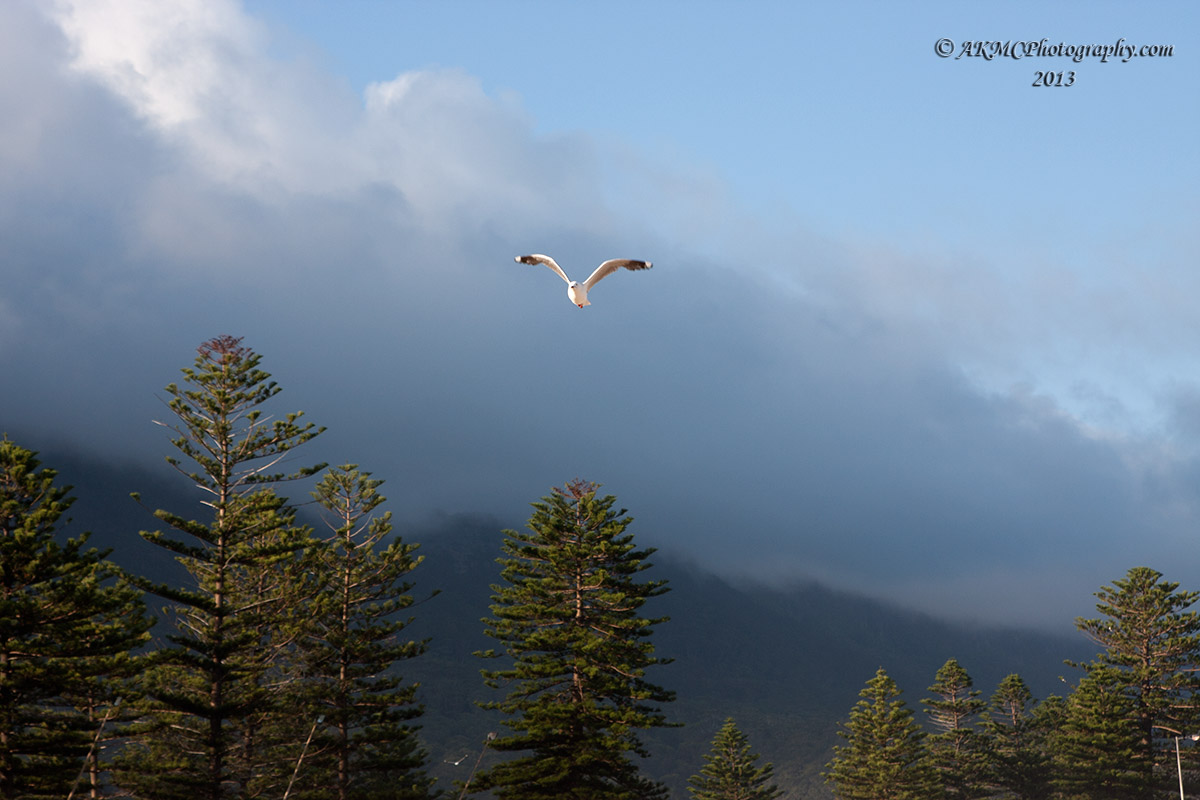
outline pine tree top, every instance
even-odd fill
[[[724,723],[714,738],[711,751],[703,757],[705,764],[700,773],[688,779],[688,791],[695,800],[773,800],[783,793],[778,787],[769,783],[774,775],[772,763],[756,764],[761,756],[752,752],[748,737],[738,728],[731,716]]]

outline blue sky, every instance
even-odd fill
[[[518,103],[540,136],[586,136],[706,183],[741,214],[775,230],[798,229],[867,250],[900,250],[910,257],[966,260],[965,272],[986,268],[1017,293],[1039,295],[1041,283],[1121,291],[1131,265],[1153,273],[1195,249],[1189,223],[1199,217],[1195,161],[1179,163],[1193,148],[1198,106],[1186,83],[1197,71],[1187,52],[1195,10],[1178,2],[1132,11],[1124,4],[896,4],[696,3],[588,5],[544,3],[356,3],[351,13],[336,4],[257,2],[247,9],[270,24],[277,55],[314,58],[358,92],[401,71],[464,70],[491,96]],[[998,389],[1027,379],[1052,389],[1078,413],[1100,414],[1076,382],[1121,384],[1127,426],[1161,423],[1147,392],[1182,366],[1195,364],[1191,353],[1177,352],[1163,370],[1139,375],[1145,364],[1112,365],[1110,353],[1093,356],[1094,331],[1014,366],[964,356],[981,380]],[[936,57],[933,44],[944,36],[957,43],[982,39],[1077,44],[1176,44],[1180,52],[1169,58],[1100,59]],[[1071,91],[1031,86],[1038,71],[1076,72]],[[790,254],[756,258],[756,269],[788,273],[795,259]],[[616,206],[628,199],[617,181],[608,189]],[[1103,328],[1103,308],[1078,309]],[[921,297],[896,298],[920,315]]]
[[[357,462],[384,478],[400,518],[478,511],[519,527],[532,500],[578,474],[603,483],[632,511],[649,542],[726,574],[778,581],[813,579],[955,617],[1062,627],[1091,609],[1091,592],[1140,563],[1199,588],[1200,323],[1197,14],[1192,4],[884,4],[277,2],[93,2],[0,8],[0,341],[0,369],[9,378],[0,423],[36,449],[64,444],[152,465],[165,453],[158,393],[207,337],[243,334],[286,390],[279,400],[331,429],[313,445],[314,458]],[[986,40],[1175,46],[1173,57],[1116,60],[938,58],[934,44]],[[608,278],[580,312],[550,271],[512,262],[525,252],[548,252],[579,278],[606,257],[649,258],[654,270]],[[1075,72],[1072,87],[1031,87],[1037,71]]]
[[[1185,53],[1166,59],[1075,63],[1070,59],[940,59],[933,54],[937,38],[1092,43],[1172,43],[1195,17],[1189,5],[1168,3],[1131,12],[1125,4],[999,4],[925,3],[915,7],[880,3],[821,4],[704,2],[691,4],[417,3],[285,3],[260,1],[248,4],[249,11],[287,30],[275,40],[281,54],[311,54],[360,93],[369,84],[411,69],[461,69],[474,76],[491,96],[514,94],[540,134],[580,132],[621,141],[690,169],[711,170],[757,212],[782,203],[788,210],[841,230],[909,238],[943,227],[930,212],[972,214],[971,223],[998,238],[1015,221],[1073,227],[1090,218],[1093,234],[1123,215],[1124,203],[1113,194],[1154,198],[1157,212],[1178,207],[1185,184],[1173,154],[1185,147],[1196,105],[1176,93],[1188,71]],[[1075,92],[1028,92],[1036,70],[1077,71]],[[1152,174],[1113,174],[1113,147],[1121,142],[1137,142],[1137,162]]]

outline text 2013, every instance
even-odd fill
[[[1068,87],[1074,84],[1075,80],[1075,71],[1035,71],[1035,78],[1031,86],[1045,86]]]

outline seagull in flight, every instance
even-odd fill
[[[621,268],[632,270],[640,270],[652,268],[652,263],[647,261],[624,259],[612,259],[605,261],[582,283],[570,279],[559,265],[551,257],[539,254],[514,257],[517,263],[545,265],[558,274],[568,285],[567,293],[570,300],[581,309],[590,304],[587,293],[601,280]]]

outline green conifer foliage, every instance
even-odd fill
[[[827,766],[826,782],[832,784],[834,797],[840,800],[929,800],[940,796],[939,787],[929,763],[925,742],[926,736],[901,698],[901,690],[881,667],[862,691],[858,701],[838,734],[847,744],[834,746],[834,756]]]
[[[1044,800],[1050,796],[1050,771],[1046,737],[1048,730],[1042,727],[1033,712],[1037,705],[1028,687],[1018,674],[1010,674],[1003,679],[992,696],[981,727],[989,759],[989,784],[1003,796],[1017,800]]]
[[[1068,699],[1061,724],[1051,737],[1053,783],[1064,798],[1095,800],[1129,800],[1153,797],[1152,785],[1145,761],[1141,756],[1140,733],[1134,712],[1134,703],[1125,690],[1125,679],[1117,669],[1100,662],[1088,666],[1088,673]]]
[[[62,798],[100,784],[102,768],[92,741],[104,740],[103,721],[110,735],[117,727],[120,697],[129,691],[126,679],[135,665],[130,652],[148,639],[151,620],[145,613],[140,594],[106,558],[109,553],[85,548],[88,533],[61,543],[55,540],[56,525],[72,503],[68,487],[55,487],[56,471],[42,468],[35,454],[4,437],[0,442],[0,798]]]
[[[400,615],[414,603],[407,576],[423,559],[415,554],[417,546],[392,537],[391,512],[374,514],[385,499],[377,489],[383,482],[349,464],[328,470],[312,494],[321,507],[330,535],[311,555],[307,569],[319,581],[310,604],[312,611],[298,644],[302,663],[300,705],[317,726],[303,770],[299,770],[290,798],[313,798],[405,800],[429,797],[431,782],[424,770],[426,755],[410,722],[422,713],[415,701],[416,685],[405,682],[395,667],[425,651],[426,642],[404,639],[401,635],[411,619]]]
[[[508,698],[483,705],[506,713],[511,734],[492,741],[492,749],[523,754],[494,766],[478,777],[471,790],[491,789],[497,797],[519,800],[640,800],[665,796],[665,788],[642,777],[628,754],[646,755],[638,731],[667,724],[658,704],[673,700],[673,694],[645,680],[645,669],[663,663],[648,640],[654,626],[666,620],[640,616],[644,602],[667,591],[663,581],[636,581],[653,549],[636,550],[625,510],[613,511],[613,496],[596,497],[597,485],[576,480],[537,502],[525,532],[506,531],[502,574],[505,584],[494,586],[493,618],[485,620],[487,634],[499,641],[513,665],[483,672],[489,687],[508,689]]]
[[[142,795],[162,799],[212,800],[251,793],[255,779],[272,756],[258,734],[280,697],[279,687],[270,680],[286,642],[295,632],[272,624],[297,597],[285,564],[310,542],[309,531],[294,525],[294,510],[273,489],[279,483],[313,474],[325,465],[288,472],[279,471],[280,462],[296,447],[321,433],[294,413],[279,419],[264,415],[263,407],[280,389],[259,366],[261,357],[234,337],[222,336],[200,345],[193,369],[184,368],[185,386],[167,386],[174,423],[162,423],[176,434],[172,442],[182,456],[166,459],[202,491],[212,519],[202,523],[161,509],[154,514],[181,539],[160,531],[142,532],[143,538],[176,554],[196,583],[189,589],[142,582],[146,589],[173,602],[176,632],[166,637],[171,645],[156,653],[161,666],[145,675],[152,728],[122,760],[121,780]]]
[[[972,688],[973,682],[966,670],[952,657],[937,671],[934,684],[928,688],[936,696],[923,701],[935,732],[927,740],[930,762],[947,797],[951,800],[970,800],[984,795],[987,791],[984,780],[985,764],[984,743],[975,730],[975,725],[986,704],[979,698],[980,692]]]
[[[778,787],[770,783],[773,776],[773,766],[769,763],[757,765],[760,756],[752,752],[747,736],[739,730],[733,719],[728,718],[713,740],[711,752],[704,756],[705,764],[700,773],[689,778],[689,791],[694,800],[773,800],[782,794]]]
[[[1076,619],[1076,626],[1105,650],[1099,654],[1098,662],[1116,668],[1133,702],[1133,712],[1140,733],[1139,759],[1158,768],[1161,784],[1165,789],[1175,777],[1173,737],[1176,732],[1186,734],[1200,732],[1200,722],[1193,696],[1200,688],[1200,615],[1188,610],[1200,596],[1196,591],[1178,591],[1179,584],[1162,580],[1162,574],[1147,567],[1133,567],[1124,578],[1097,592],[1097,610],[1105,616],[1097,619]]]

